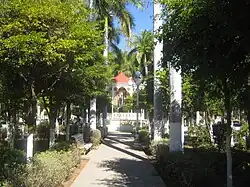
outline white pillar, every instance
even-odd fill
[[[156,44],[154,48],[154,126],[153,124],[154,132],[154,140],[158,140],[162,138],[162,130],[163,126],[162,113],[162,100],[160,92],[160,85],[159,87],[160,82],[158,78],[157,80],[157,74],[155,73],[161,69],[161,67],[159,64],[163,55],[162,54],[163,47],[163,43],[158,41],[155,36],[155,42]],[[162,21],[160,17],[161,11],[162,13],[162,8],[160,3],[154,2],[154,25],[153,23],[154,29],[154,33],[156,34],[161,26],[162,26]]]
[[[37,112],[36,125],[38,125],[41,121],[41,108],[39,104],[39,101],[37,101]]]
[[[92,98],[94,99],[91,99],[90,104],[90,128],[93,129],[91,130],[96,129],[96,98]]]
[[[33,134],[30,134],[27,139],[27,143],[26,158],[28,162],[33,156]]]
[[[89,122],[89,116],[88,109],[85,110],[86,114],[86,120],[85,118],[86,122],[85,120],[86,124],[86,126]]]
[[[200,112],[198,111],[196,111],[196,125],[199,125],[200,123],[201,117],[200,116]]]
[[[112,94],[111,99],[112,97],[111,106],[111,121],[113,120],[114,104],[114,100],[113,102],[114,98],[114,87],[112,84]],[[110,122],[110,123],[111,123],[111,122]]]
[[[182,103],[182,83],[181,72],[179,69],[178,73],[174,68],[169,65],[170,69],[170,103],[170,151],[183,151],[184,141],[183,130],[184,128],[182,122],[181,101]]]
[[[108,35],[109,37],[109,31],[108,18],[106,15],[105,19],[105,23],[104,30],[105,28],[104,38],[104,42],[105,48],[103,54],[103,55],[105,59],[105,63],[106,67],[108,64],[108,60],[109,44],[109,40]],[[105,101],[103,108],[102,122],[102,126],[104,127],[106,126],[107,118],[108,103],[106,102]]]

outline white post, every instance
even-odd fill
[[[183,152],[184,141],[183,134],[183,130],[184,128],[182,122],[181,101],[182,103],[182,83],[181,72],[179,69],[178,73],[170,64],[170,88],[171,92],[170,97],[170,151],[179,151]]]
[[[104,30],[105,28],[104,38],[104,42],[105,48],[103,54],[103,55],[105,59],[105,64],[107,67],[108,63],[108,59],[109,45],[109,40],[108,36],[109,32],[108,33],[109,29],[108,31],[109,28],[108,23],[108,18],[106,15],[105,19],[105,23]],[[108,108],[107,108],[108,106],[106,102],[104,104],[102,119],[102,126],[104,127],[106,126],[107,118],[107,112]]]
[[[89,118],[88,109],[85,110],[86,114],[86,120],[85,118],[86,122],[85,120],[86,126],[89,122]]]
[[[111,106],[111,120],[110,125],[112,121],[113,120],[114,106],[114,100],[113,102],[114,98],[114,87],[112,83],[112,94],[111,99],[112,97]]]
[[[162,57],[163,43],[158,41],[155,37],[155,42],[156,44],[154,48],[154,126],[153,124],[154,132],[154,140],[158,140],[162,138],[162,129],[163,125],[162,118],[162,107],[161,103],[162,99],[160,93],[160,82],[158,78],[156,73],[161,69],[160,62]],[[154,33],[156,34],[162,25],[162,21],[160,17],[160,16],[162,9],[161,4],[157,2],[154,1],[154,10],[153,8],[154,14],[154,25],[153,23],[154,29]]]
[[[30,159],[31,157],[32,159],[33,155],[33,134],[30,134],[27,138],[27,153],[26,155],[27,163]]]
[[[199,125],[200,123],[200,119],[201,121],[200,116],[200,115],[199,111],[196,111],[196,125]]]
[[[91,99],[90,104],[90,128],[93,129],[91,130],[96,129],[96,98],[92,98],[94,99]]]
[[[39,104],[39,101],[37,101],[37,114],[36,125],[38,125],[41,121],[41,108]]]

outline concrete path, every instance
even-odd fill
[[[144,152],[139,150],[133,146],[134,144],[134,139],[130,133],[113,132],[109,134],[104,143],[96,150],[91,153],[89,162],[76,179],[72,186],[73,187],[165,187],[164,183],[151,164],[147,159],[147,157]]]

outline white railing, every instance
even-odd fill
[[[136,113],[112,113],[114,114],[109,113],[108,114],[107,118],[110,120],[125,120],[129,121],[132,120],[136,120]],[[143,112],[141,115],[139,112],[139,120],[144,120],[144,116]]]

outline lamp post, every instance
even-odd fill
[[[139,122],[139,87],[143,79],[143,77],[140,71],[136,71],[134,79],[135,80],[136,88],[137,97],[136,98],[136,127],[138,126]]]

